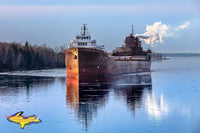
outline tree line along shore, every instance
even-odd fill
[[[24,70],[44,69],[55,68],[64,68],[65,66],[65,57],[64,48],[61,47],[59,51],[58,49],[53,49],[44,45],[40,46],[34,45],[34,46],[30,44],[27,41],[24,45],[15,42],[11,43],[0,42],[0,70],[1,72],[5,71]]]

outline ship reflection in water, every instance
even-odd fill
[[[33,110],[37,113],[36,105],[40,106],[38,113],[43,119],[49,117],[46,113],[46,108],[51,108],[51,114],[59,110],[60,114],[56,114],[54,119],[63,117],[62,122],[65,123],[73,116],[74,120],[71,124],[72,128],[74,128],[78,125],[80,129],[84,129],[88,131],[93,128],[95,124],[99,123],[99,119],[103,120],[103,124],[107,122],[118,122],[121,127],[125,123],[133,125],[133,122],[129,123],[131,119],[137,120],[141,118],[149,118],[144,121],[152,121],[152,123],[158,122],[170,112],[166,101],[166,97],[162,94],[155,93],[152,87],[151,74],[144,74],[142,75],[130,75],[116,76],[104,78],[100,77],[94,78],[89,77],[82,79],[70,77],[72,78],[59,77],[61,78],[43,77],[21,76],[0,76],[0,106],[4,112],[4,114],[11,114],[21,110],[26,112],[30,112]],[[59,127],[63,124],[59,123],[54,125]],[[67,104],[68,114],[65,109]],[[108,125],[111,123],[107,123],[107,125],[111,126],[114,124]],[[65,127],[69,130],[69,125]],[[65,82],[66,84],[66,92],[65,89]],[[109,128],[114,129],[114,126]]]
[[[66,99],[68,107],[72,110],[73,113],[78,115],[78,120],[86,127],[84,127],[87,131],[87,127],[90,121],[92,121],[92,118],[97,115],[97,112],[98,108],[103,107],[108,99],[109,89],[110,84],[105,84],[105,82],[99,82],[95,80],[92,82],[84,82],[78,78],[71,77],[69,78],[70,77],[66,78]]]
[[[100,80],[94,79],[84,79],[86,78],[81,79],[72,77],[66,77],[66,100],[67,106],[75,116],[83,125],[86,131],[91,122],[98,114],[98,109],[100,109],[106,105],[110,98],[110,93],[113,93],[115,98],[119,99],[123,99],[123,103],[125,103],[127,107],[133,114],[135,117],[135,110],[140,108],[144,106],[149,116],[155,116],[155,118],[159,118],[161,111],[167,112],[167,108],[164,107],[163,99],[162,97],[157,99],[155,97],[152,93],[152,83],[150,74],[146,74],[142,75],[130,75],[116,76],[104,78]]]

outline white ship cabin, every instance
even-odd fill
[[[83,24],[83,28],[82,29],[81,27],[81,32],[80,34],[76,36],[76,40],[72,40],[70,46],[69,44],[69,48],[74,48],[78,47],[85,48],[93,48],[100,49],[104,49],[104,46],[102,45],[98,45],[96,44],[96,40],[93,39],[92,41],[91,36],[90,34],[86,32],[87,28],[86,29],[86,24]],[[83,32],[82,30],[83,29]]]

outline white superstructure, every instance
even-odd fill
[[[96,40],[93,39],[92,41],[91,36],[89,33],[86,33],[87,27],[86,29],[86,24],[83,24],[83,33],[81,29],[81,33],[80,34],[76,36],[76,40],[72,40],[69,46],[69,48],[79,47],[90,48],[104,49],[104,46],[102,45],[98,45],[96,44]]]

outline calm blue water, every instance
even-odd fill
[[[48,75],[48,71],[38,72],[30,72],[35,74],[23,72],[23,76],[6,75],[0,75],[0,133],[16,133],[20,132],[29,133],[45,133],[43,132],[74,133],[84,132],[93,133],[128,133],[132,132],[143,133],[178,133],[200,133],[200,57],[177,57],[170,59],[152,63],[152,72],[138,75],[126,75],[119,77],[113,77],[107,81],[100,82],[98,81],[91,83],[84,82],[79,84],[77,79],[65,79],[65,70],[56,70]],[[19,124],[9,122],[4,115],[11,115],[19,111],[24,111],[24,115],[38,115],[42,121],[41,123],[28,125],[23,129],[20,128]]]

